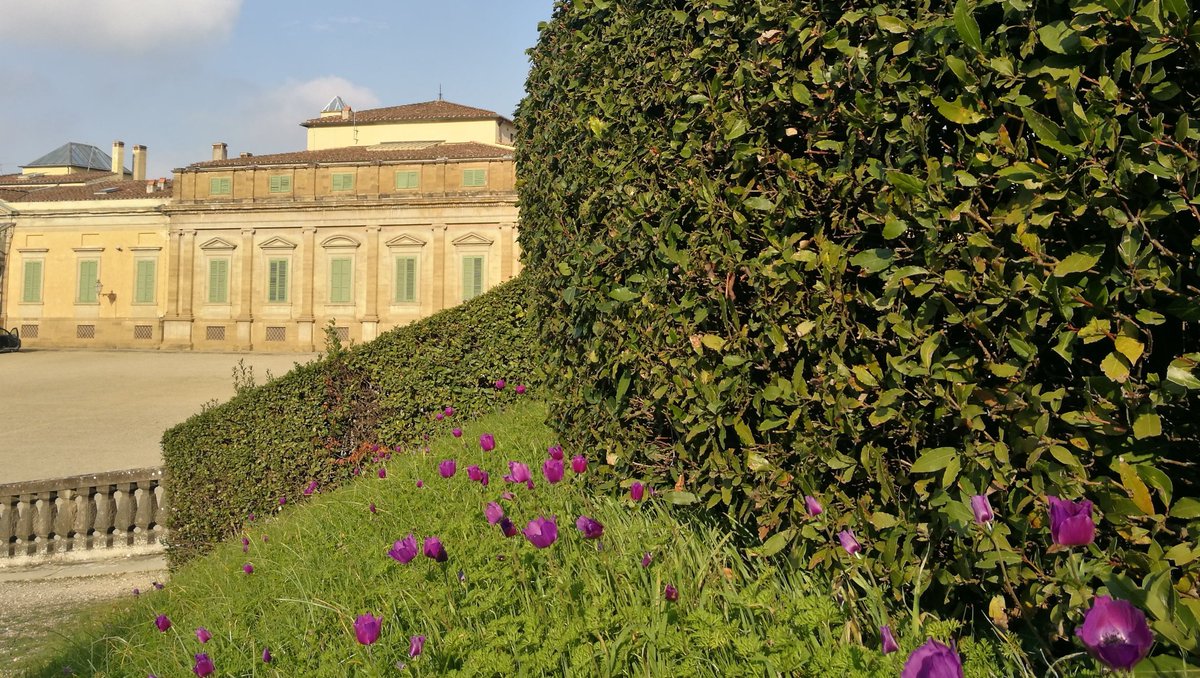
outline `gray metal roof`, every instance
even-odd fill
[[[28,164],[21,166],[26,168],[47,167],[60,167],[67,166],[107,172],[112,172],[112,159],[110,155],[91,145],[73,142],[69,142]],[[128,173],[128,168],[122,168]]]
[[[339,112],[348,107],[347,106],[340,96],[335,96],[321,112],[324,113]]]

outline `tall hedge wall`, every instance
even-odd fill
[[[525,312],[530,283],[522,276],[461,305],[384,334],[370,342],[347,349],[334,349],[317,361],[302,366],[263,385],[242,390],[231,401],[202,412],[165,432],[162,442],[171,507],[169,557],[175,566],[202,553],[240,528],[249,513],[264,515],[278,508],[278,498],[301,501],[303,488],[314,479],[325,489],[347,480],[376,444],[386,448],[416,445],[437,426],[451,426],[452,420],[488,410],[513,397],[513,389],[495,390],[495,379],[530,382],[537,356],[533,330]],[[451,421],[438,422],[433,415],[448,405],[456,409]]]
[[[679,502],[696,500],[758,528],[764,554],[786,549],[798,563],[833,573],[841,594],[877,623],[883,608],[935,609],[1034,633],[1030,637],[1068,639],[1093,595],[1105,591],[1145,609],[1159,641],[1195,652],[1200,634],[1200,475],[1197,464],[1200,435],[1200,159],[1200,22],[1187,0],[1014,0],[793,2],[781,0],[577,0],[559,3],[533,52],[527,97],[517,113],[522,249],[537,288],[536,321],[546,348],[554,417],[574,444],[605,450],[615,477],[654,473]],[[1096,502],[1097,538],[1089,547],[1051,548],[1046,502],[1049,495]],[[997,519],[977,526],[969,501],[987,494]],[[863,559],[845,554],[834,535],[850,529],[864,545]],[[805,512],[805,494],[821,500],[826,513],[814,519]]]

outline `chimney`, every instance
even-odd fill
[[[239,157],[242,158],[248,158],[253,157],[253,153],[249,152],[242,152]]]
[[[352,108],[349,106],[347,106],[341,110],[341,116],[343,120],[350,120],[352,113]]]
[[[114,141],[112,148],[112,164],[111,168],[113,173],[119,178],[124,178],[124,166],[125,150],[123,141]]]
[[[147,148],[143,145],[135,145],[133,148],[133,179],[141,181],[146,179],[146,154]]]
[[[228,151],[227,144],[223,142],[212,144],[212,160],[217,161],[226,160],[228,156]]]
[[[166,178],[158,178],[156,184],[156,191],[160,192],[165,190],[166,186]]]
[[[146,193],[153,193],[155,190],[155,184],[154,180],[146,180]]]

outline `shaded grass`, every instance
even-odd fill
[[[212,656],[219,675],[356,676],[397,675],[397,667],[415,675],[558,675],[701,676],[816,675],[834,670],[846,676],[898,675],[905,652],[883,657],[876,649],[842,641],[847,621],[825,586],[800,571],[766,562],[748,563],[720,531],[653,500],[637,504],[625,497],[590,497],[570,469],[568,449],[566,478],[558,485],[547,484],[539,472],[553,434],[542,424],[547,413],[541,403],[530,402],[466,425],[461,440],[441,432],[426,451],[397,454],[386,466],[387,478],[376,478],[377,465],[365,469],[361,480],[246,525],[249,553],[236,540],[176,572],[165,590],[142,595],[58,645],[32,676],[61,676],[66,666],[77,674],[103,676],[190,675],[195,652]],[[551,548],[536,550],[520,535],[508,539],[482,515],[487,501],[500,501],[519,528],[538,515],[557,516],[559,539]],[[440,537],[450,556],[441,564],[421,556],[405,566],[386,556],[388,547],[408,534]],[[958,643],[972,676],[1004,675],[995,646],[965,638]],[[368,647],[355,642],[354,618],[368,612],[384,618],[380,641]],[[529,463],[537,485],[533,490],[503,482],[509,459]],[[579,515],[591,515],[606,527],[601,540],[585,540],[573,524]],[[492,475],[487,489],[465,477],[468,464],[479,464]],[[417,633],[428,637],[423,655],[408,657],[409,637]],[[443,458],[457,459],[457,475],[443,480],[435,470]],[[478,436],[492,431],[499,447],[488,454],[479,449]],[[166,614],[174,625],[164,634],[152,625],[157,614]],[[193,632],[205,626],[214,638],[201,646]],[[663,598],[667,583],[679,588],[677,603]],[[925,639],[902,638],[906,651]],[[275,658],[269,665],[260,660],[265,646]],[[500,500],[506,490],[516,498]]]

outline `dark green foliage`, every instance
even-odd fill
[[[1200,474],[1196,466],[1200,413],[1200,199],[1200,22],[1186,0],[852,2],[582,0],[561,4],[543,30],[518,118],[522,248],[537,288],[536,320],[547,348],[553,416],[576,446],[603,448],[618,474],[655,473],[680,502],[696,500],[756,526],[768,553],[787,547],[799,563],[831,571],[844,595],[864,609],[929,608],[1035,632],[1028,637],[1067,640],[1094,594],[1108,592],[1146,609],[1159,642],[1196,652],[1200,631]],[[1050,550],[1045,496],[1095,500],[1100,529],[1092,547]],[[968,501],[986,492],[998,516],[991,530],[974,524]],[[842,553],[833,534],[852,528],[866,547],[861,561]],[[819,496],[828,511],[816,521],[804,514],[803,494]]]
[[[360,464],[375,455],[375,447],[414,446],[436,430],[448,428],[453,420],[480,414],[513,397],[511,388],[498,393],[492,385],[497,378],[528,382],[534,370],[534,340],[524,307],[529,284],[523,277],[500,286],[478,298],[414,323],[388,332],[369,343],[347,349],[333,341],[326,355],[262,386],[242,389],[228,403],[206,410],[163,434],[167,491],[172,509],[169,553],[175,566],[205,552],[242,525],[249,513],[265,514],[276,509],[281,496],[292,502],[302,499],[302,489],[312,480],[327,489],[347,479]],[[448,404],[456,408],[454,418],[442,423],[433,416]]]

